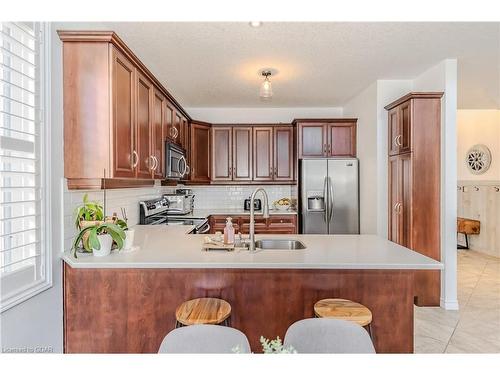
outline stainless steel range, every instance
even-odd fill
[[[196,227],[190,233],[198,234],[203,233],[208,233],[210,229],[207,218],[203,217],[195,217],[183,215],[175,215],[169,214],[169,200],[165,196],[163,197],[139,202],[140,210],[140,220],[139,224],[144,225],[193,225]]]

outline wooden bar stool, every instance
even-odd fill
[[[199,324],[215,324],[213,325],[221,324],[226,326],[230,325],[231,306],[227,301],[217,298],[197,298],[183,302],[176,310],[176,328],[183,326],[187,326]]]
[[[350,321],[358,324],[366,329],[373,340],[371,327],[372,317],[371,311],[365,306],[359,303],[350,300],[342,299],[323,299],[315,303],[314,310],[316,317],[325,318],[332,318]]]

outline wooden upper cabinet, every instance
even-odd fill
[[[412,143],[411,134],[412,130],[411,125],[411,117],[412,101],[407,101],[399,107],[400,114],[399,119],[399,130],[400,136],[398,140],[399,150],[400,153],[410,152],[412,148]]]
[[[189,129],[189,117],[182,108],[147,68],[116,34],[110,31],[57,31],[63,43],[64,139],[64,176],[68,179],[68,189],[118,188],[123,187],[152,186],[154,178],[158,179],[163,178],[164,148],[163,144],[166,136],[172,137],[176,134],[169,128],[173,128],[174,112],[180,113],[184,120],[184,129]],[[184,134],[184,144],[189,144],[189,134]]]
[[[153,178],[158,179],[162,179],[164,176],[164,156],[165,152],[164,145],[164,120],[165,98],[161,92],[155,88],[153,91],[153,122],[151,139],[152,145],[152,155],[154,159],[153,172]]]
[[[289,126],[278,126],[273,128],[273,137],[274,145],[273,143],[274,157],[274,181],[290,181],[294,179],[294,158],[293,145],[294,136],[293,127]]]
[[[273,153],[273,127],[262,127],[258,126],[253,128],[253,181],[272,181],[274,176]]]
[[[150,80],[142,74],[138,72],[137,77],[137,128],[136,132],[137,136],[137,152],[138,156],[137,173],[137,177],[142,178],[148,178],[152,177],[152,169],[154,165],[154,160],[152,156],[151,142],[152,130],[152,108],[153,86]]]
[[[397,155],[399,152],[398,140],[399,132],[399,108],[397,107],[388,111],[388,128],[389,136],[388,145],[389,155]]]
[[[252,147],[253,142],[252,141],[253,134],[252,133],[252,127],[235,126],[232,131],[233,133],[233,148],[232,152],[233,158],[233,181],[251,181],[253,174],[253,160],[252,156],[253,152]]]
[[[388,114],[389,148],[389,155],[395,155],[412,151],[412,128],[411,124],[412,110],[412,101],[409,100],[389,110]]]
[[[356,119],[321,119],[317,120],[296,120],[298,135],[298,158],[347,157],[356,157]]]
[[[190,155],[191,153],[191,182],[210,182],[210,162],[211,158],[210,151],[210,124],[192,121],[190,129],[191,137]]]
[[[183,137],[184,135],[181,128],[182,124],[182,119],[180,114],[176,111],[174,111],[174,122],[173,124],[174,138],[173,140],[180,145],[182,145]]]
[[[336,123],[327,125],[328,133],[328,156],[335,157],[335,156],[356,157],[356,123],[350,122],[344,123]]]
[[[166,139],[170,140],[171,141],[175,141],[176,130],[174,130],[175,115],[175,111],[174,106],[169,102],[171,101],[166,100],[165,102],[164,115],[164,132]]]
[[[113,127],[113,177],[135,177],[135,164],[137,160],[137,155],[135,149],[135,105],[134,105],[136,81],[135,76],[135,69],[132,63],[124,56],[114,48],[112,50],[112,105]],[[68,138],[67,143],[72,142]]]
[[[231,181],[233,176],[232,153],[232,127],[212,127],[212,181]]]
[[[321,123],[298,123],[299,143],[299,158],[308,157],[325,157],[327,153],[327,143],[326,126]]]

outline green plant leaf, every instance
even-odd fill
[[[97,237],[97,234],[99,226],[93,226],[90,232],[89,239],[90,247],[91,245],[92,249],[100,250],[101,246],[100,247],[100,243]]]

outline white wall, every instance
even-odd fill
[[[342,117],[342,108],[338,107],[325,108],[319,107],[317,108],[185,108],[193,119],[215,123],[289,123],[296,118],[329,118]]]
[[[450,309],[458,309],[457,290],[457,249],[456,228],[457,206],[457,128],[456,124],[457,110],[457,60],[447,59],[434,66],[413,80],[413,91],[441,91],[445,93],[442,100],[441,139],[441,259],[445,267],[443,272],[441,294],[441,306]]]
[[[388,145],[387,112],[384,108],[387,104],[412,91],[445,91],[442,103],[441,185],[441,258],[445,266],[442,279],[442,296],[441,305],[448,309],[458,309],[456,282],[456,216],[457,212],[456,195],[457,174],[456,169],[456,123],[457,101],[457,60],[444,60],[411,80],[379,80],[349,101],[344,108],[344,115],[358,117],[358,152],[363,164],[376,167],[376,173],[366,169],[361,172],[361,199],[364,203],[361,211],[365,213],[361,218],[365,230],[373,230],[376,226],[376,234],[387,239],[388,205],[388,167],[387,163]],[[370,128],[370,123],[374,123],[375,129]],[[370,199],[376,200],[375,204]]]
[[[491,110],[457,110],[457,168],[458,180],[481,181],[500,181],[500,110],[493,109]],[[483,174],[477,175],[473,174],[469,171],[465,162],[465,157],[468,149],[476,144],[484,144],[490,149],[492,158],[490,169]]]
[[[376,142],[377,136],[377,82],[375,82],[346,103],[343,109],[344,117],[351,117],[358,118],[357,127],[357,156],[360,161],[359,168],[360,186],[359,190],[360,198],[360,234],[377,234],[377,151],[378,143]]]

